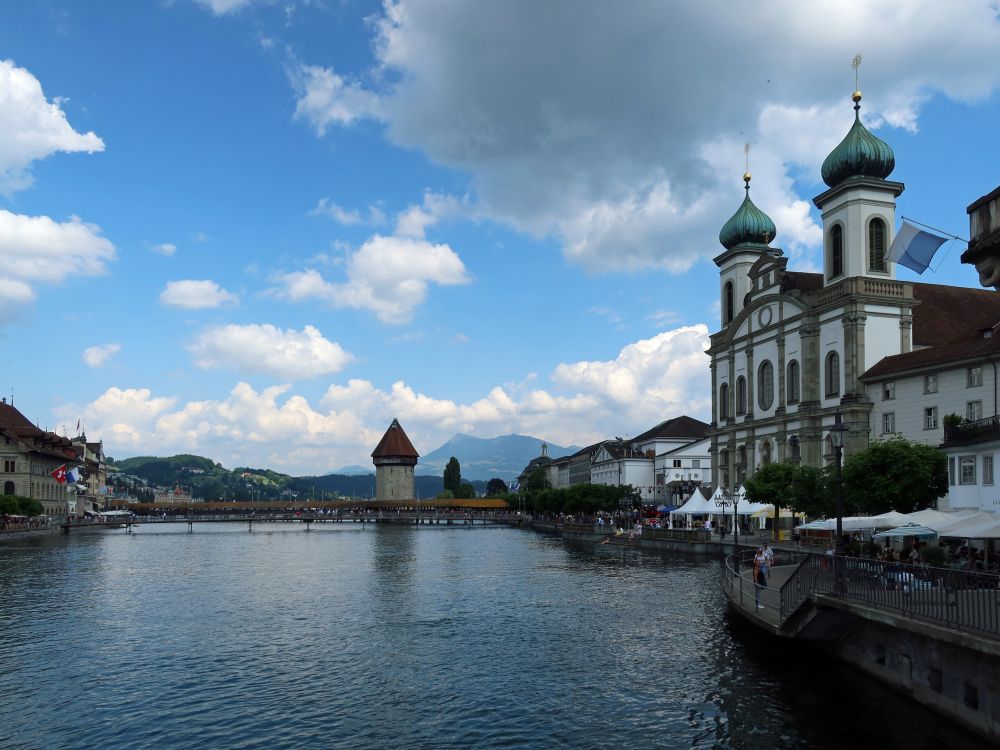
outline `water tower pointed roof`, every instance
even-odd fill
[[[396,457],[409,458],[418,458],[419,456],[397,419],[394,419],[371,455],[374,458]]]

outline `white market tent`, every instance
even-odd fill
[[[694,516],[718,513],[720,509],[715,505],[714,501],[721,492],[718,488],[711,498],[706,498],[697,488],[684,504],[677,509],[670,512],[670,516],[679,515]]]
[[[944,512],[929,508],[923,510],[905,514],[905,522],[921,524],[938,531],[961,520],[963,520],[971,516],[976,515],[976,511],[956,511]]]
[[[1000,516],[989,513],[976,513],[956,523],[949,525],[939,532],[940,536],[951,538],[980,539],[1000,539]]]
[[[876,516],[846,517],[842,518],[842,530],[849,531],[875,529],[886,529],[905,524],[909,519],[906,515],[894,511]],[[796,527],[800,530],[815,530],[836,531],[836,518],[833,519],[821,519]]]

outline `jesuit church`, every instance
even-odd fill
[[[944,437],[938,420],[939,398],[937,383],[941,370],[961,370],[965,386],[965,363],[947,348],[964,335],[980,337],[1000,320],[999,296],[987,291],[895,280],[895,264],[886,259],[895,228],[896,199],[904,192],[904,184],[888,179],[896,164],[891,147],[866,129],[859,118],[861,92],[854,92],[855,120],[846,136],[822,164],[822,179],[829,188],[813,199],[823,218],[823,273],[791,272],[781,250],[769,245],[778,233],[773,221],[750,200],[751,173],[744,174],[746,198],[719,233],[724,251],[713,259],[720,269],[721,329],[712,335],[709,349],[713,403],[711,430],[712,481],[732,491],[759,467],[773,461],[796,460],[819,468],[834,459],[829,433],[838,412],[846,426],[845,455],[867,446],[870,440],[889,432],[938,446]],[[896,424],[895,378],[905,378],[924,385],[905,408],[914,412],[913,429]],[[980,415],[996,413],[996,395],[979,403]],[[969,384],[976,373],[968,367]]]

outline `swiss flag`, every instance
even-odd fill
[[[66,466],[67,465],[63,464],[51,473],[51,476],[60,484],[65,483],[66,479]]]

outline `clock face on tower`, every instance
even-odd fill
[[[769,306],[761,309],[758,313],[757,317],[759,325],[763,327],[770,325],[772,318],[772,312]]]

